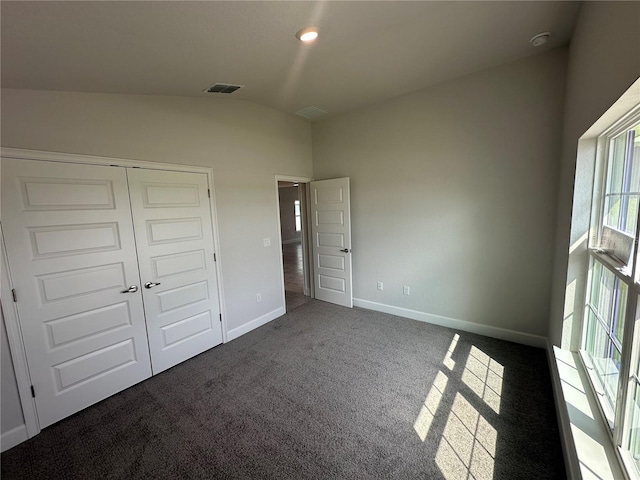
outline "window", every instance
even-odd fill
[[[301,231],[301,218],[300,205],[300,201],[295,199],[294,204],[295,225],[295,228],[297,232]]]
[[[640,478],[640,329],[635,327],[640,323],[640,296],[638,240],[638,208],[640,196],[640,114],[636,113],[632,119],[616,127],[598,140],[603,152],[601,178],[595,179],[593,205],[597,236],[590,246],[590,270],[582,337],[581,355],[600,404],[602,412],[610,428],[612,438],[631,476]]]
[[[640,327],[635,329],[635,337],[633,343],[636,347],[631,362],[631,372],[627,389],[627,403],[625,411],[625,430],[623,434],[622,445],[623,452],[627,452],[624,457],[627,462],[629,470],[635,470],[636,474],[640,471],[640,348],[638,348],[640,341]],[[636,324],[640,323],[640,314],[636,311]],[[637,304],[640,305],[640,297],[637,297]]]

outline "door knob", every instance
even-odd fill
[[[351,251],[347,248],[343,249],[340,250],[340,251],[345,253],[349,253]]]
[[[161,284],[160,282],[146,282],[144,285],[146,289],[149,289],[155,286],[157,286]]]
[[[136,285],[132,285],[126,290],[124,290],[120,293],[134,293],[138,291],[138,286]]]

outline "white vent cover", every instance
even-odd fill
[[[314,106],[310,106],[302,109],[294,113],[298,115],[311,120],[326,114],[327,112],[318,108]]]
[[[208,93],[214,93],[229,94],[233,93],[243,87],[245,85],[238,85],[228,84],[216,83],[206,88],[203,92]]]

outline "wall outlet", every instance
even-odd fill
[[[378,283],[377,281],[377,290],[382,291],[383,291],[383,282],[379,281]]]
[[[410,296],[410,287],[405,285],[404,287],[403,285],[403,294],[408,296],[409,294]]]
[[[257,302],[261,302],[262,300],[262,298],[261,293],[258,293],[256,297]]]
[[[269,247],[271,245],[271,241],[270,238],[264,238],[263,241],[263,246],[265,247]]]

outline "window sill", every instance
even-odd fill
[[[602,264],[628,284],[632,284],[631,271],[631,267],[625,264],[615,257],[601,251],[594,249],[590,249],[588,252]]]
[[[609,431],[600,413],[598,405],[579,357],[579,354],[553,347],[549,352],[551,364],[552,377],[561,432],[568,478],[577,479],[588,479],[595,478],[616,480],[628,478],[623,472],[616,450],[611,440]]]

